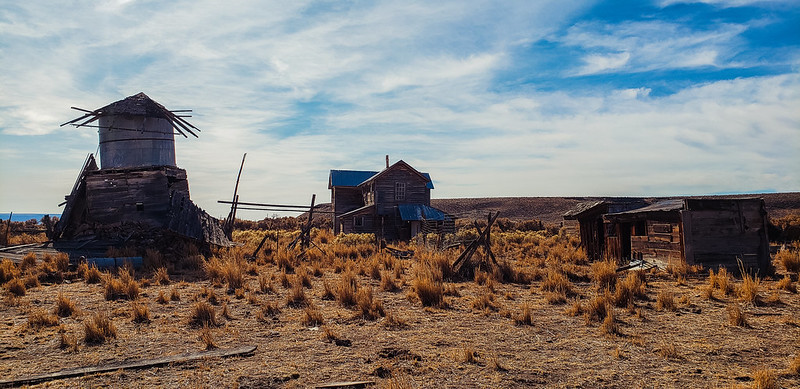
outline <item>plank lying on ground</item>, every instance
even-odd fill
[[[373,381],[353,381],[349,382],[335,382],[317,385],[315,388],[320,389],[330,389],[334,388],[339,389],[351,389],[364,388],[368,386],[374,385],[376,383]]]
[[[183,363],[205,358],[224,357],[251,354],[258,346],[241,346],[235,348],[210,350],[198,352],[191,352],[177,355],[133,361],[94,366],[67,369],[52,373],[21,378],[13,380],[4,380],[0,381],[0,387],[9,387],[34,384],[57,379],[69,378],[91,374],[115,371],[122,369],[140,369],[161,366],[173,363]]]

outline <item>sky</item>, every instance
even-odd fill
[[[800,4],[795,0],[778,0],[490,1],[159,1],[56,1],[0,2],[0,211],[60,213],[58,206],[71,189],[87,154],[97,152],[97,129],[59,125],[82,114],[69,107],[95,109],[142,91],[169,109],[193,109],[190,122],[202,130],[198,138],[176,137],[177,165],[187,170],[192,200],[214,216],[225,216],[229,207],[216,201],[230,200],[243,153],[248,153],[239,189],[240,201],[307,205],[314,193],[318,203],[330,201],[327,178],[331,169],[381,170],[388,154],[392,163],[401,159],[434,178],[433,198],[516,196],[663,196],[800,191]],[[253,220],[269,216],[259,211],[239,215]]]

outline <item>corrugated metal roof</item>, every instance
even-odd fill
[[[633,214],[655,212],[665,212],[678,211],[683,209],[684,203],[682,199],[674,199],[670,200],[663,200],[655,203],[651,205],[636,209],[622,212],[608,214],[608,216],[619,215]]]
[[[338,170],[330,170],[329,188],[336,186],[344,186],[355,187],[378,173],[373,171]]]
[[[439,221],[443,221],[450,218],[442,211],[432,207],[421,204],[400,204],[398,207],[402,221],[407,221],[432,220]]]
[[[591,210],[606,203],[605,201],[599,200],[597,201],[581,202],[574,207],[563,214],[563,217],[568,220],[576,219],[579,215]]]
[[[369,180],[381,172],[369,171],[341,170],[331,170],[329,180],[329,189],[335,186],[355,187]],[[426,186],[429,190],[434,188],[430,175],[427,173],[421,173],[424,177],[428,179]]]

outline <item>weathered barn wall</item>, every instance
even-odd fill
[[[164,225],[168,220],[168,212],[170,208],[170,196],[173,191],[180,196],[189,197],[188,187],[185,170],[179,168],[165,166],[147,169],[101,170],[90,172],[86,175],[86,192],[88,208],[88,222],[106,224],[124,221],[148,223],[154,225]]]
[[[332,187],[332,206],[334,213],[333,223],[334,227],[334,234],[338,234],[341,230],[340,227],[343,222],[340,218],[340,215],[363,206],[362,194],[361,189],[354,187]]]
[[[685,210],[681,211],[684,233],[685,257],[689,264],[700,264],[707,268],[715,268],[723,266],[736,271],[740,259],[745,268],[756,269],[766,272],[770,264],[769,247],[767,232],[766,210],[762,199],[730,200],[709,200],[687,199],[685,203]]]
[[[417,204],[430,205],[430,190],[427,186],[427,181],[416,172],[411,171],[411,168],[404,164],[396,164],[392,168],[376,177],[373,184],[374,188],[378,214],[391,216],[395,215],[397,204]],[[397,183],[405,183],[405,193],[404,197],[400,199],[396,198]]]
[[[682,259],[681,238],[681,230],[680,223],[673,223],[665,221],[644,220],[639,222],[639,226],[635,225],[631,226],[631,249],[632,253],[636,258],[640,255],[644,258],[656,258],[654,257],[677,259]]]

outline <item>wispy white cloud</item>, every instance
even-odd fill
[[[577,66],[556,69],[568,75],[597,75],[681,68],[739,66],[732,61],[747,24],[720,23],[705,29],[649,19],[609,24],[579,18],[592,2],[409,2],[345,3],[244,1],[233,5],[210,1],[160,3],[122,1],[64,6],[26,2],[0,7],[0,65],[0,143],[3,149],[23,152],[0,152],[0,181],[21,191],[0,196],[0,210],[25,204],[27,212],[52,206],[70,188],[83,156],[98,147],[94,129],[58,128],[58,124],[80,115],[67,107],[97,108],[141,90],[171,109],[194,108],[192,122],[203,130],[199,139],[177,139],[177,163],[188,171],[192,197],[213,214],[223,215],[226,207],[215,201],[229,198],[242,153],[249,153],[240,190],[243,198],[289,203],[306,202],[312,193],[325,200],[327,171],[334,168],[379,169],[385,153],[433,174],[436,197],[507,195],[573,195],[596,194],[646,195],[771,188],[783,190],[800,188],[800,182],[783,167],[796,162],[798,113],[800,83],[796,73],[725,81],[705,81],[668,96],[655,96],[650,84],[538,90],[536,85],[509,85],[500,80],[513,65],[535,60],[537,53],[520,54],[533,42],[560,37],[556,42],[578,50]],[[49,150],[30,159],[33,150]]]
[[[616,25],[601,24],[597,22],[578,23],[570,28],[562,40],[566,45],[579,47],[591,53],[583,56],[584,66],[575,72],[579,75],[584,75],[617,70],[625,72],[640,72],[661,69],[692,68],[706,66],[724,67],[729,66],[738,66],[728,60],[736,54],[741,43],[738,36],[748,28],[744,25],[730,24],[715,25],[712,30],[699,30],[673,23],[654,20],[650,21],[624,22]]]

